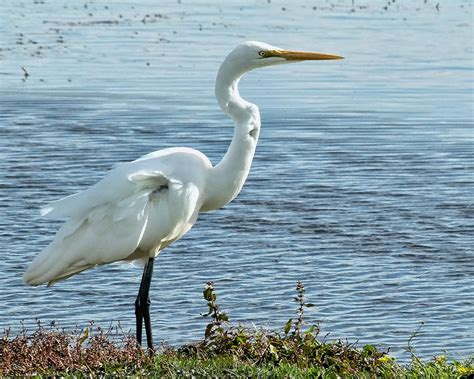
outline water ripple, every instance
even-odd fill
[[[21,275],[29,260],[49,242],[61,222],[41,219],[37,211],[42,205],[93,185],[112,166],[160,148],[183,145],[201,149],[215,164],[225,152],[232,134],[230,122],[218,110],[213,97],[213,80],[222,56],[239,40],[257,38],[284,46],[340,53],[349,58],[337,64],[303,64],[251,73],[242,81],[242,93],[261,107],[263,127],[254,165],[244,190],[234,202],[213,214],[203,214],[193,230],[159,256],[152,292],[152,317],[157,339],[177,344],[203,337],[205,303],[200,299],[203,282],[215,280],[222,305],[234,321],[279,328],[294,314],[294,287],[297,280],[305,282],[309,299],[317,306],[308,321],[322,321],[323,332],[331,337],[382,345],[404,360],[407,341],[422,320],[425,324],[413,345],[424,358],[447,351],[456,356],[473,354],[474,288],[474,258],[472,114],[472,42],[463,25],[472,26],[470,1],[443,2],[439,12],[428,3],[423,7],[402,0],[385,12],[380,1],[352,11],[351,1],[336,2],[333,8],[299,2],[282,8],[273,2],[257,2],[249,7],[229,1],[222,13],[220,3],[192,6],[165,1],[158,7],[152,0],[108,5],[90,4],[89,11],[62,0],[33,4],[6,0],[4,5],[6,21],[0,27],[5,43],[1,50],[0,179],[1,304],[0,326],[18,328],[21,319],[31,328],[36,317],[46,322],[56,320],[64,327],[84,326],[92,319],[101,325],[119,321],[126,329],[134,326],[133,302],[140,279],[140,267],[116,264],[90,270],[50,288],[28,288],[21,283]],[[22,82],[21,65],[31,74]]]

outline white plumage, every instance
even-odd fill
[[[31,285],[56,282],[93,266],[117,261],[147,258],[156,254],[163,248],[186,233],[196,220],[201,203],[205,172],[212,167],[208,159],[198,151],[184,148],[174,148],[152,153],[132,162],[117,165],[104,179],[85,191],[59,200],[43,208],[40,212],[47,217],[68,218],[67,222],[61,227],[51,244],[36,257],[24,275],[24,280]]]
[[[141,343],[143,321],[145,325],[148,347],[153,349],[152,335],[149,308],[149,291],[155,256],[165,247],[185,234],[195,222],[199,212],[207,212],[224,206],[238,195],[249,173],[260,131],[260,114],[257,106],[241,98],[238,89],[239,80],[245,73],[253,69],[277,64],[311,60],[341,59],[339,56],[316,53],[288,51],[260,42],[241,43],[228,55],[220,67],[216,80],[215,94],[221,109],[231,117],[235,123],[234,135],[228,150],[220,163],[213,167],[208,158],[198,151],[186,148],[175,148],[156,151],[130,163],[119,164],[102,180],[87,190],[52,203],[41,210],[44,216],[68,219],[51,242],[33,261],[23,276],[25,282],[31,285],[56,282],[94,266],[112,262],[140,259],[147,260],[135,306],[137,325],[137,341]]]

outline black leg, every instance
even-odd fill
[[[142,323],[145,322],[145,327],[148,349],[153,353],[153,342],[151,324],[149,311],[150,303],[149,293],[153,270],[154,258],[149,258],[149,259],[144,268],[143,274],[137,298],[135,302],[136,326],[136,335],[137,341],[141,346],[142,340]]]

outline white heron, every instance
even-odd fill
[[[165,247],[182,237],[194,224],[200,212],[206,212],[218,209],[233,200],[239,193],[248,175],[260,132],[260,114],[257,106],[241,98],[238,91],[238,83],[243,74],[254,69],[272,65],[310,60],[342,59],[340,56],[319,53],[284,50],[262,42],[249,41],[239,44],[226,58],[218,71],[215,87],[215,94],[220,107],[235,123],[234,134],[229,148],[221,161],[215,167],[204,154],[191,148],[178,147],[155,151],[131,162],[118,164],[99,182],[86,190],[53,202],[40,210],[43,216],[67,219],[48,246],[34,259],[22,277],[28,285],[52,284],[95,266],[120,261],[145,260],[145,264],[141,283],[135,305],[137,342],[141,344],[143,322],[145,326],[148,349],[153,349],[152,333],[149,311],[150,304],[149,295],[154,259]]]

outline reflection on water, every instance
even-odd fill
[[[242,193],[233,203],[214,213],[202,215],[193,230],[159,256],[152,292],[153,320],[156,338],[179,344],[202,337],[205,321],[199,315],[206,308],[200,292],[205,281],[215,280],[222,304],[234,321],[281,327],[292,314],[295,281],[304,281],[309,299],[318,305],[308,321],[321,320],[324,333],[361,343],[379,343],[401,358],[408,339],[421,321],[427,322],[413,344],[425,358],[444,351],[464,355],[474,353],[472,323],[474,318],[473,261],[472,45],[472,5],[468,1],[416,7],[406,0],[389,6],[381,2],[367,2],[352,9],[352,1],[291,5],[276,2],[256,2],[252,6],[204,4],[192,7],[173,2],[158,6],[152,1],[103,5],[92,2],[74,5],[60,0],[29,3],[5,1],[0,29],[5,42],[0,52],[1,107],[0,116],[0,184],[1,298],[0,327],[17,327],[21,319],[31,326],[36,316],[45,322],[55,320],[64,326],[85,325],[89,319],[106,326],[112,319],[131,329],[134,323],[133,304],[141,274],[141,268],[117,264],[91,270],[51,288],[23,286],[20,275],[33,256],[47,244],[60,223],[39,218],[38,207],[95,183],[111,166],[160,148],[183,145],[201,149],[215,163],[223,156],[232,134],[231,123],[220,113],[213,97],[213,79],[221,59],[238,41],[257,38],[287,48],[310,49],[345,55],[346,61],[283,66],[251,73],[242,81],[242,94],[261,107],[263,128],[252,171]]]

